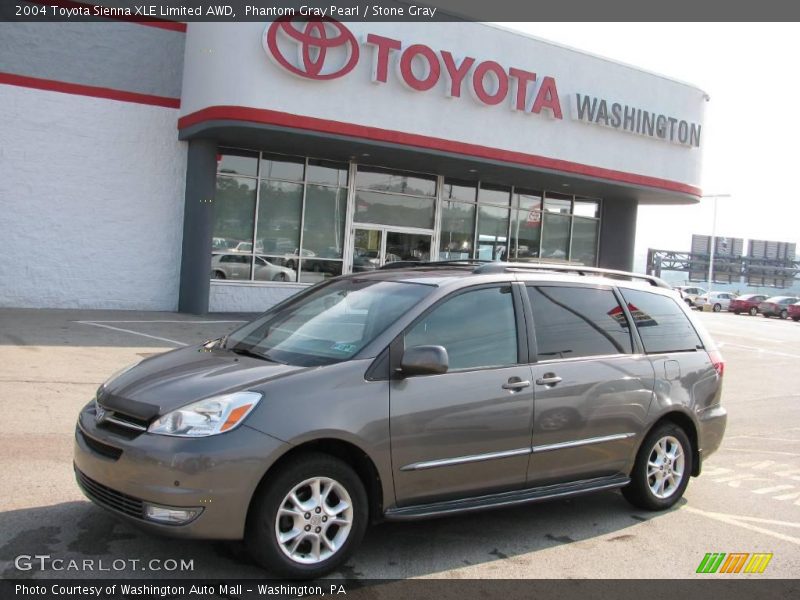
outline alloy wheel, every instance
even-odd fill
[[[315,477],[304,481],[295,486],[285,497],[281,503],[276,516],[275,533],[279,547],[288,558],[300,564],[313,565],[327,560],[343,547],[350,533],[353,523],[353,503],[346,489],[338,482],[328,477]]]
[[[679,488],[685,472],[685,462],[684,451],[680,442],[674,436],[666,436],[659,439],[650,451],[647,466],[647,483],[654,496],[660,499],[668,498]]]

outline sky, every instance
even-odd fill
[[[709,94],[704,131],[705,145],[700,186],[704,194],[731,194],[718,200],[717,235],[800,243],[800,191],[790,182],[800,168],[800,112],[796,104],[800,99],[800,75],[796,61],[800,54],[800,24],[679,23],[504,23],[500,25],[696,85]],[[697,206],[640,206],[637,229],[635,270],[644,270],[647,248],[689,251],[692,233],[711,235],[713,219],[713,199],[703,199]]]

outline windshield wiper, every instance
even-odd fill
[[[267,355],[256,352],[248,348],[244,348],[234,347],[229,349],[230,351],[240,355],[248,356],[262,360],[266,361],[280,364],[279,361],[273,359]]]

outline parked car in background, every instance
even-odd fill
[[[788,317],[795,321],[800,321],[800,300],[799,302],[789,305],[787,309],[788,313]]]
[[[698,297],[708,293],[705,289],[693,286],[676,286],[674,289],[678,291],[682,299],[689,307],[694,308],[698,307],[697,301]]]
[[[759,304],[758,309],[758,313],[762,314],[765,317],[769,317],[776,316],[782,319],[788,318],[788,307],[796,302],[800,301],[800,298],[789,296],[775,296],[767,299]]]
[[[735,299],[735,294],[727,292],[709,292],[701,296],[698,296],[696,302],[697,307],[705,310],[705,306],[710,306],[713,312],[719,312],[724,309],[727,310],[730,304]]]
[[[727,310],[735,314],[746,313],[752,316],[758,315],[758,305],[762,302],[766,300],[766,295],[754,294],[745,294],[737,297],[732,300]]]
[[[212,278],[217,279],[250,280],[250,274],[251,256],[240,254],[223,254],[213,256],[211,262]],[[255,262],[254,279],[258,281],[296,281],[296,272],[289,268],[279,266],[272,263],[260,256],[255,256]]]

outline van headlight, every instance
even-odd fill
[[[150,425],[147,432],[155,434],[184,437],[202,437],[224,433],[233,429],[240,425],[262,398],[262,393],[247,391],[214,397],[196,402],[170,412],[164,415]]]

